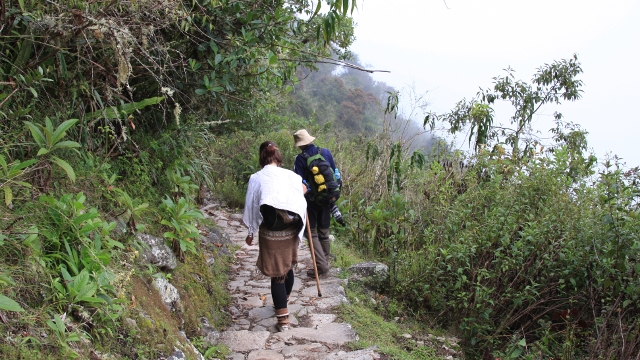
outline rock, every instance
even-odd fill
[[[322,297],[342,296],[342,297],[346,296],[344,288],[338,284],[327,284],[321,287]],[[301,291],[303,296],[312,297],[316,297],[318,293],[317,291],[317,287],[313,286],[309,286]]]
[[[278,353],[277,351],[271,350],[258,350],[252,352],[248,354],[247,360],[282,360],[284,359],[283,355]]]
[[[333,322],[337,319],[337,315],[333,314],[310,314],[309,317],[312,327],[315,327],[322,324],[332,323]]]
[[[370,277],[375,276],[383,278],[387,277],[388,271],[388,266],[384,264],[375,262],[364,262],[366,263],[361,263],[350,266],[347,270],[349,273],[361,276],[362,277]]]
[[[300,339],[315,342],[319,342],[331,346],[341,346],[357,339],[357,335],[350,325],[345,323],[331,323],[329,324],[322,324],[313,329],[301,327],[292,329],[288,331],[282,332],[275,335],[285,342],[291,339]]]
[[[172,285],[163,277],[154,278],[153,285],[159,293],[163,301],[169,310],[174,311],[180,309],[180,304],[179,302],[180,298],[178,290]]]
[[[332,353],[323,358],[323,360],[377,360],[382,358],[380,354],[376,353],[375,348],[369,348],[351,352],[340,351]]]
[[[249,352],[255,350],[263,349],[270,334],[268,331],[259,331],[251,332],[247,330],[243,330],[239,331],[228,331],[221,334],[220,343],[225,345],[233,352]]]
[[[354,265],[348,268],[347,271],[350,275],[348,280],[357,283],[372,291],[377,292],[381,284],[385,281],[388,276],[388,268],[385,264],[374,262],[367,262]]]
[[[186,358],[185,354],[181,350],[175,349],[174,353],[166,359],[169,360],[186,360]]]
[[[220,229],[215,227],[207,228],[208,235],[202,238],[203,243],[208,244],[212,244],[229,245],[233,243],[231,240],[229,235],[224,231]]]
[[[310,343],[312,344],[296,345],[287,346],[282,349],[282,353],[286,358],[290,358],[294,356],[299,356],[305,359],[307,354],[311,353],[318,354],[316,353],[328,352],[328,349],[324,345],[317,343]]]
[[[164,239],[147,234],[141,233],[136,233],[136,239],[146,245],[142,257],[143,260],[148,263],[156,266],[166,271],[169,271],[175,269],[177,265],[177,259],[171,249],[166,244]]]
[[[263,307],[259,308],[255,308],[249,311],[249,319],[251,319],[257,321],[272,317],[275,317],[275,311],[273,307]]]
[[[205,349],[206,348],[217,345],[221,334],[216,329],[211,326],[206,318],[202,317],[200,320],[201,324],[200,335],[202,339]]]

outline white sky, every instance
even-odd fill
[[[377,73],[373,77],[398,89],[414,86],[421,93],[428,92],[426,97],[430,105],[429,110],[438,113],[448,112],[462,98],[470,99],[482,88],[493,87],[493,77],[507,74],[503,70],[509,66],[516,71],[516,79],[529,82],[539,66],[556,60],[568,59],[576,52],[583,70],[583,97],[574,103],[566,102],[561,107],[547,106],[534,121],[534,128],[545,131],[552,127],[552,115],[556,110],[564,114],[564,120],[580,124],[587,131],[589,144],[601,162],[608,152],[622,157],[629,167],[640,165],[640,152],[637,145],[640,130],[640,0],[594,1],[590,0],[447,0],[359,0],[354,16],[357,23],[356,38],[352,51],[359,55],[361,62],[375,69],[390,70],[391,74]],[[497,112],[494,123],[507,123],[510,113]]]

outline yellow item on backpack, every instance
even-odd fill
[[[325,183],[325,180],[322,174],[319,174],[314,176],[314,180],[317,184],[321,184]]]

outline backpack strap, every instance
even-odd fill
[[[317,147],[317,153],[314,155],[309,155],[308,153],[304,152],[301,154],[306,161],[307,169],[308,171],[309,169],[310,164],[313,160],[320,159],[326,161],[324,157],[321,153],[322,148]]]

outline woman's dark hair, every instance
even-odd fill
[[[260,146],[259,164],[263,167],[275,161],[278,166],[282,165],[283,159],[282,155],[279,150],[275,143],[271,141],[264,141]]]

